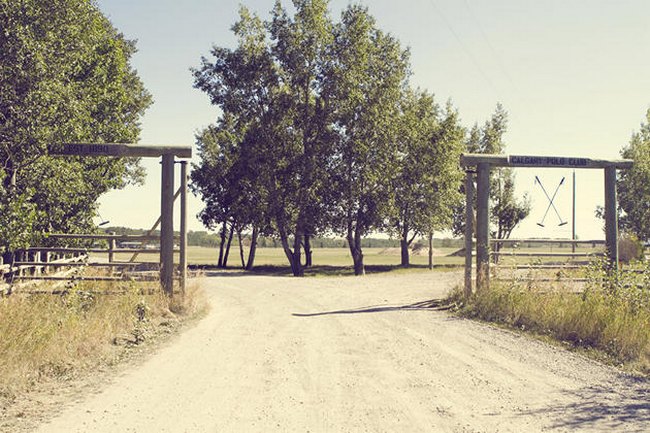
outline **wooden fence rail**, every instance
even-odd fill
[[[142,246],[149,241],[159,242],[160,238],[150,233],[143,235],[121,235],[113,233],[99,234],[57,234],[45,234],[46,239],[60,240],[63,245],[57,246],[37,246],[15,251],[12,263],[3,263],[0,257],[0,296],[10,294],[29,285],[38,285],[45,281],[65,282],[70,281],[154,281],[159,279],[160,263],[156,262],[135,261],[134,257],[138,254],[153,254],[160,255],[160,249],[157,244],[154,248]],[[74,240],[99,241],[104,243],[105,247],[93,245],[87,247],[67,246],[68,241]],[[108,275],[82,275],[85,267],[91,267],[109,269]],[[131,242],[141,246],[138,248],[130,248],[118,247],[118,242]],[[128,254],[133,256],[122,261],[116,260],[116,254]],[[88,255],[106,255],[105,261],[99,257],[92,257]],[[176,247],[174,253],[181,252]],[[173,237],[179,240],[179,235]],[[57,290],[54,286],[52,293]]]
[[[494,251],[490,253],[493,256],[528,257],[591,257],[604,256],[604,253],[596,252],[577,253],[549,252],[531,252],[509,251]]]
[[[48,277],[56,276],[62,278],[70,279],[70,274],[74,271],[75,267],[86,266],[87,255],[79,253],[72,254],[61,257],[48,253],[40,254],[42,253],[26,254],[24,251],[17,255],[21,261],[15,261],[11,264],[4,264],[0,266],[0,296],[8,295],[12,293],[16,290],[30,284],[38,284],[42,280]],[[33,260],[23,260],[30,257]],[[55,257],[51,261],[50,257]]]
[[[606,256],[606,252],[598,250],[584,251],[585,247],[591,246],[593,248],[606,245],[604,240],[593,239],[583,240],[561,239],[512,238],[510,239],[490,239],[490,243],[495,245],[495,249],[489,252],[489,256],[495,261],[489,265],[490,270],[495,272],[494,279],[508,281],[515,279],[525,281],[531,278],[537,281],[557,281],[559,277],[555,276],[544,277],[543,271],[578,271],[588,265],[590,259]],[[562,279],[574,282],[585,282],[584,278],[571,272],[562,275]],[[539,270],[543,274],[532,277],[524,276],[520,271],[528,271]],[[571,252],[565,251],[552,251],[554,246],[566,246],[571,248]],[[513,275],[507,277],[501,274],[500,270],[508,270],[513,271]],[[500,263],[501,259],[510,259],[515,261],[504,265]],[[583,250],[578,252],[574,251],[577,246],[582,246]],[[534,249],[532,251],[522,251],[522,247]],[[551,251],[538,251],[545,247],[551,249]],[[533,262],[529,262],[530,259],[537,259]],[[567,261],[559,261],[564,257]]]
[[[510,238],[508,239],[490,239],[490,243],[509,244],[513,244],[517,243],[524,244],[564,244],[589,245],[589,244],[596,245],[605,245],[605,240],[583,240],[561,239],[529,238]]]

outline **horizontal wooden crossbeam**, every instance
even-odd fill
[[[85,266],[92,267],[132,267],[140,265],[155,265],[158,263],[148,262],[69,262],[65,263],[49,262],[29,262],[24,261],[20,262],[15,262],[14,265],[19,266],[23,266],[27,267],[38,266],[61,267],[70,267],[74,266],[81,267]]]
[[[505,269],[529,270],[544,269],[554,270],[577,269],[581,269],[585,268],[585,265],[579,265],[572,264],[570,265],[566,264],[562,264],[548,265],[550,264],[543,265],[539,265],[530,264],[526,265],[516,265],[512,266],[508,265],[504,266]]]
[[[47,252],[70,253],[107,253],[111,252],[116,253],[136,253],[142,254],[149,253],[153,254],[153,253],[157,254],[161,253],[159,249],[130,249],[126,248],[122,249],[115,249],[111,250],[104,248],[76,248],[54,247],[34,247],[25,249],[25,251],[43,251]],[[179,249],[174,249],[173,252],[179,252]]]
[[[102,156],[125,157],[160,157],[164,155],[172,155],[181,158],[191,158],[192,154],[192,146],[144,145],[113,143],[109,144],[101,143],[56,143],[49,146],[48,150],[50,155],[69,156]]]
[[[595,159],[576,157],[550,156],[516,155],[476,154],[461,154],[461,165],[465,167],[477,166],[478,164],[485,163],[495,167],[527,167],[550,168],[587,168],[591,169],[613,167],[617,169],[629,169],[633,166],[633,161],[624,159],[617,160]]]
[[[14,280],[22,280],[20,281],[31,280],[56,281],[132,281],[150,281],[157,280],[159,276],[137,276],[129,275],[124,277],[114,276],[116,277],[106,276],[16,276]]]
[[[52,233],[43,235],[47,238],[58,239],[85,239],[108,240],[115,239],[113,240],[136,241],[159,240],[159,236],[153,235],[130,235],[108,234],[64,234]],[[176,236],[177,239],[180,236]]]

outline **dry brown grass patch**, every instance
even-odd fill
[[[18,393],[26,391],[44,379],[75,377],[79,372],[106,363],[114,362],[127,345],[136,345],[143,341],[152,330],[173,315],[175,320],[196,315],[206,307],[197,284],[192,285],[183,297],[177,295],[172,301],[159,292],[155,284],[131,283],[84,283],[63,295],[35,295],[17,294],[0,299],[0,390],[0,397],[10,399]]]

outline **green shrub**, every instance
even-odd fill
[[[644,256],[644,250],[642,242],[633,234],[624,234],[619,240],[618,246],[619,250],[619,261],[626,264],[635,261],[639,260],[643,260]]]

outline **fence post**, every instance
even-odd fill
[[[477,166],[478,171],[477,180],[477,216],[476,239],[477,246],[476,261],[477,272],[476,279],[477,291],[489,288],[489,279],[490,273],[489,266],[489,193],[490,187],[489,183],[490,167],[490,163],[479,163]]]
[[[111,237],[109,240],[109,245],[108,260],[111,264],[114,260],[114,251],[116,247],[116,243],[115,238]],[[113,231],[108,233],[111,236],[115,236],[116,232]]]
[[[472,265],[473,243],[473,236],[474,214],[473,208],[474,196],[473,172],[468,169],[466,173],[465,185],[466,201],[465,230],[465,270],[464,293],[467,298],[472,294]]]
[[[51,253],[46,251],[42,251],[41,254],[41,259],[44,263],[48,263],[50,260],[50,255]],[[49,274],[50,270],[50,267],[46,265],[43,267],[43,271],[45,274]]]
[[[181,189],[180,202],[180,255],[179,259],[180,265],[180,289],[183,296],[185,292],[187,275],[187,195],[188,184],[187,165],[187,161],[181,161],[181,180],[180,191]]]
[[[616,175],[616,166],[605,167],[605,220],[606,244],[608,263],[610,271],[618,272],[618,229],[617,206]]]
[[[23,262],[25,253],[23,250],[20,250],[16,252],[15,257],[15,261],[19,262]],[[23,269],[22,269],[21,265],[18,265],[15,274],[18,278],[22,277],[23,273]]]
[[[40,257],[40,251],[34,251],[30,253],[30,255],[31,261],[35,263],[39,261]],[[36,276],[40,274],[40,267],[35,265],[33,265],[31,272],[32,275]]]
[[[109,263],[113,263],[115,259],[114,251],[116,247],[116,241],[114,237],[109,238],[109,244],[108,261]],[[114,267],[110,266],[109,269],[108,274],[111,276],[115,275],[114,274]],[[117,232],[112,231],[108,234],[115,237],[116,233]]]
[[[163,291],[169,296],[173,296],[173,277],[174,279],[173,258],[174,237],[173,228],[173,217],[174,175],[174,154],[164,154],[162,158],[161,195],[161,222],[160,245],[160,278]]]

